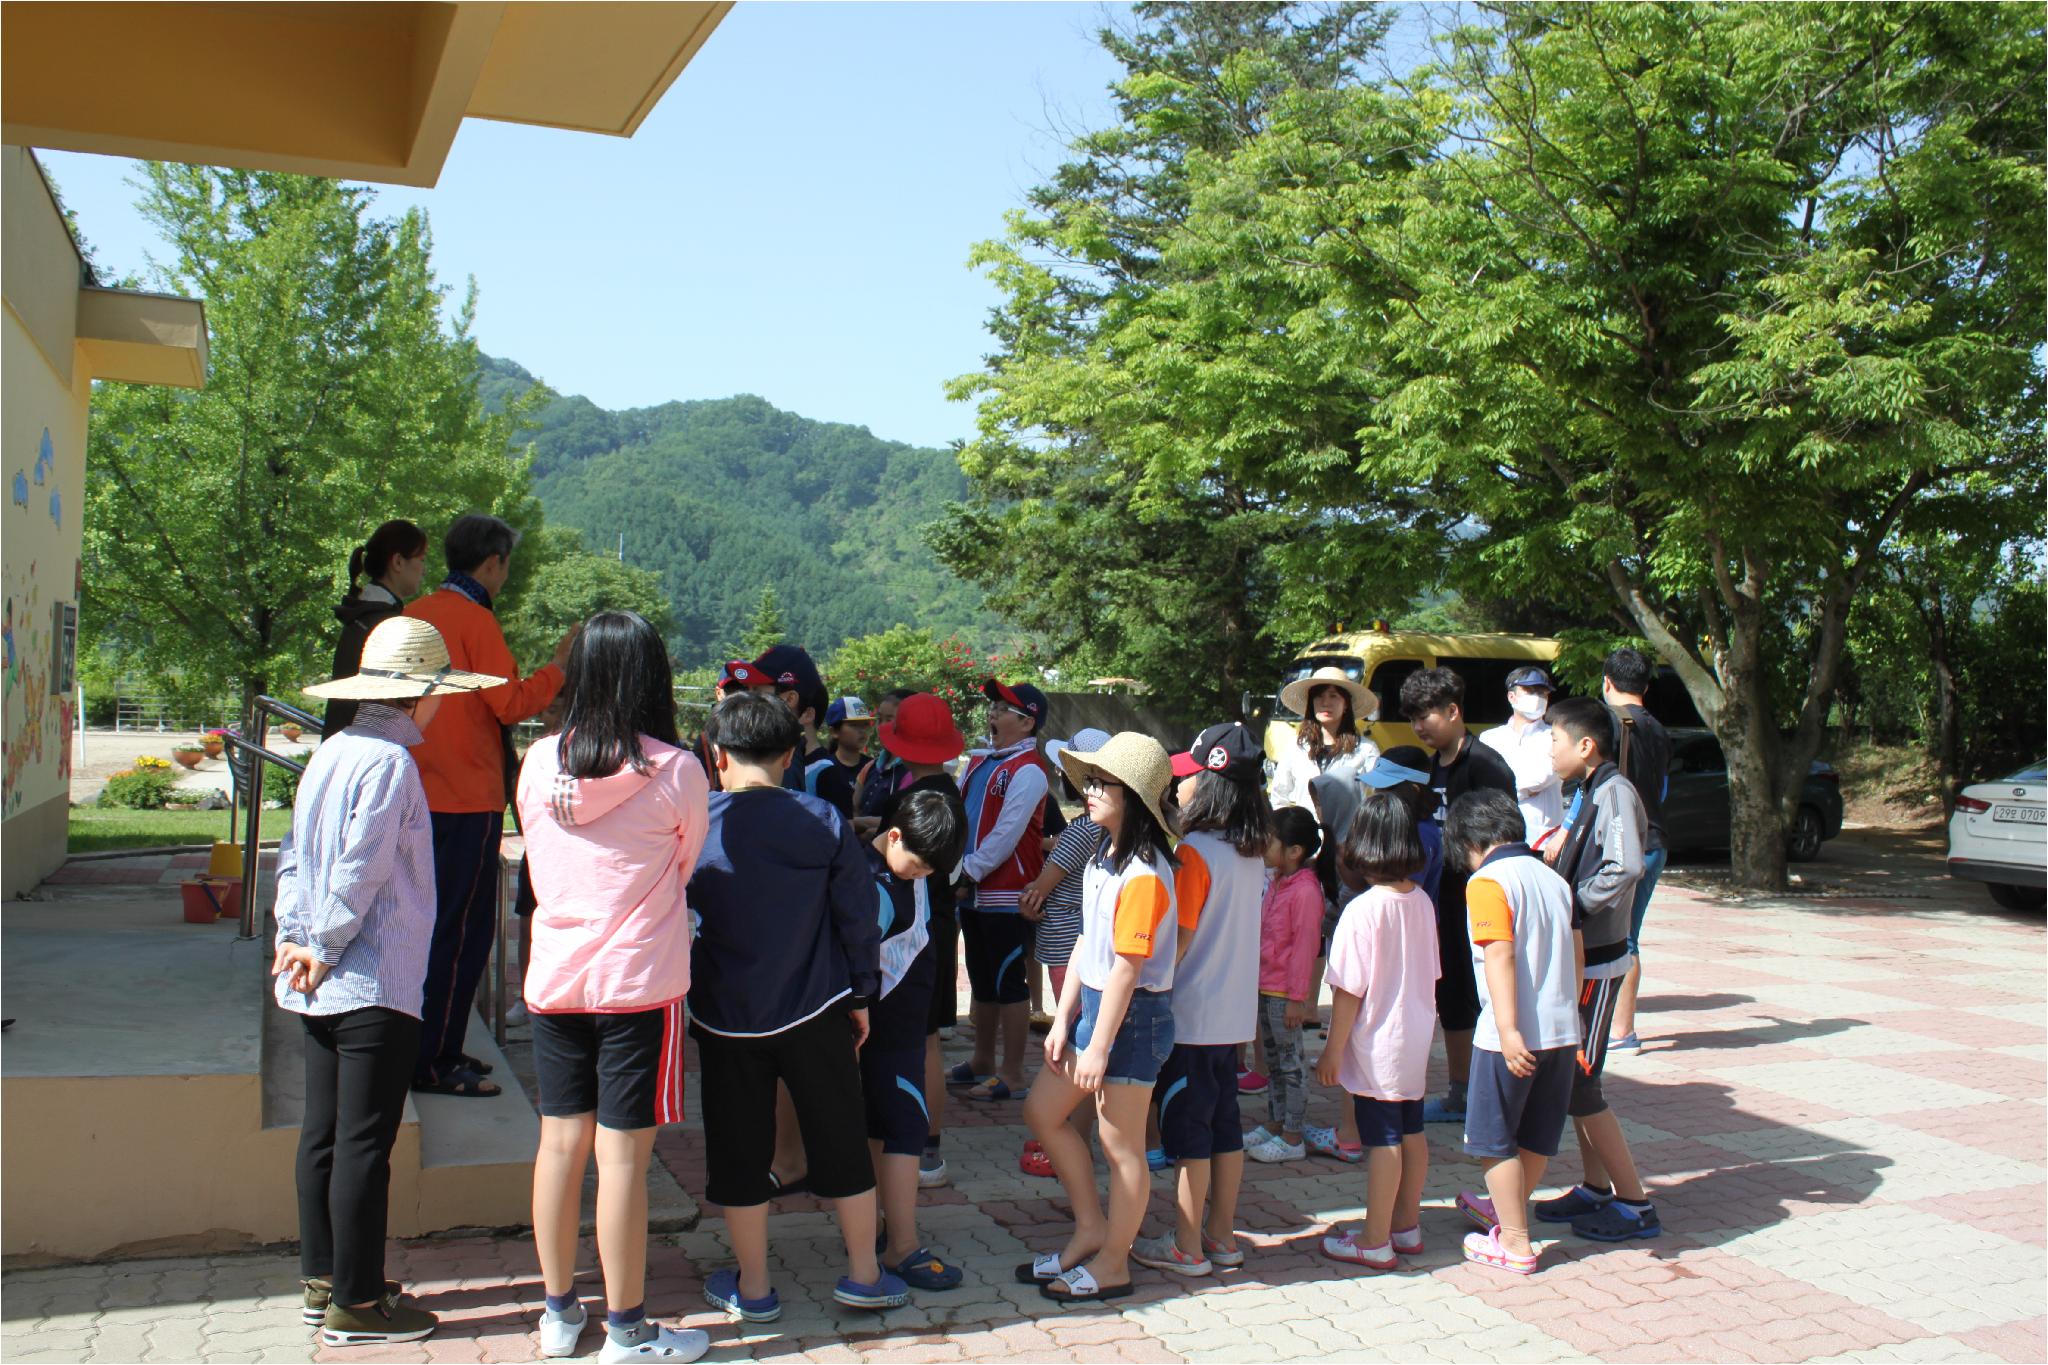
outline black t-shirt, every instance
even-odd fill
[[[856,779],[867,763],[864,757],[849,765],[841,763],[832,751],[814,755],[805,771],[805,788],[818,797],[825,800],[849,818],[853,815],[853,798]]]
[[[1468,791],[1494,789],[1515,798],[1517,789],[1512,769],[1498,752],[1468,735],[1457,755],[1447,760],[1441,753],[1433,758],[1428,785],[1439,801],[1434,818],[1441,828],[1451,804]],[[1466,887],[1470,874],[1461,860],[1447,854],[1439,885],[1438,911],[1441,916],[1454,918],[1462,925],[1466,912]]]
[[[936,954],[929,940],[913,961],[903,979],[870,1007],[870,1037],[864,1046],[886,1051],[923,1050],[931,999],[936,979]],[[899,878],[890,871],[884,858],[868,840],[863,846],[878,891],[877,914],[887,920],[882,936],[881,955],[886,961],[892,941],[915,926],[916,883]]]
[[[1617,763],[1636,790],[1645,809],[1648,821],[1646,851],[1666,848],[1662,814],[1662,803],[1667,786],[1672,747],[1668,733],[1659,721],[1639,704],[1611,708],[1616,717]]]

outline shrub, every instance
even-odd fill
[[[99,799],[101,805],[144,810],[163,809],[176,781],[165,761],[157,758],[150,767],[139,763],[136,767],[120,771],[108,778]]]
[[[301,775],[277,765],[267,765],[264,775],[264,797],[277,803],[280,808],[291,808],[294,804]],[[310,750],[302,749],[279,750],[282,755],[303,765],[311,758]]]

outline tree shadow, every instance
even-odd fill
[[[1670,995],[1642,996],[1637,1003],[1638,1014],[1654,1014],[1676,1012],[1706,1012],[1732,1008],[1739,1005],[1754,1003],[1754,997],[1735,993],[1722,992],[1694,995]]]
[[[1851,1018],[1835,1018],[1800,1021],[1764,1016],[1773,1020],[1772,1026],[1674,1034],[1665,1045],[1648,1051],[1725,1050],[1742,1049],[1756,1046],[1800,1042],[1845,1032],[1853,1028],[1869,1026],[1869,1021]]]

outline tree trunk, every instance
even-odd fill
[[[1929,636],[1930,657],[1937,686],[1937,709],[1934,751],[1944,818],[1952,815],[1959,788],[1960,748],[1960,709],[1959,688],[1953,662],[1943,605],[1937,592],[1923,613]]]
[[[1752,672],[1730,678],[1723,690],[1724,704],[1714,728],[1727,762],[1730,810],[1730,870],[1733,884],[1748,890],[1781,891],[1786,883],[1787,853],[1787,818],[1780,805],[1778,780],[1783,743],[1772,717],[1761,674]]]

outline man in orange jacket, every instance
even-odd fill
[[[495,934],[495,902],[503,822],[511,779],[505,728],[542,713],[560,690],[574,631],[561,638],[550,664],[522,679],[491,606],[503,590],[519,532],[495,517],[471,512],[457,519],[446,534],[443,551],[448,573],[437,591],[408,605],[406,613],[434,624],[447,644],[452,667],[512,679],[502,686],[446,699],[414,753],[432,818],[437,910],[425,984],[415,1090],[475,1097],[498,1094],[500,1087],[484,1079],[477,1061],[463,1052],[467,1026]]]

